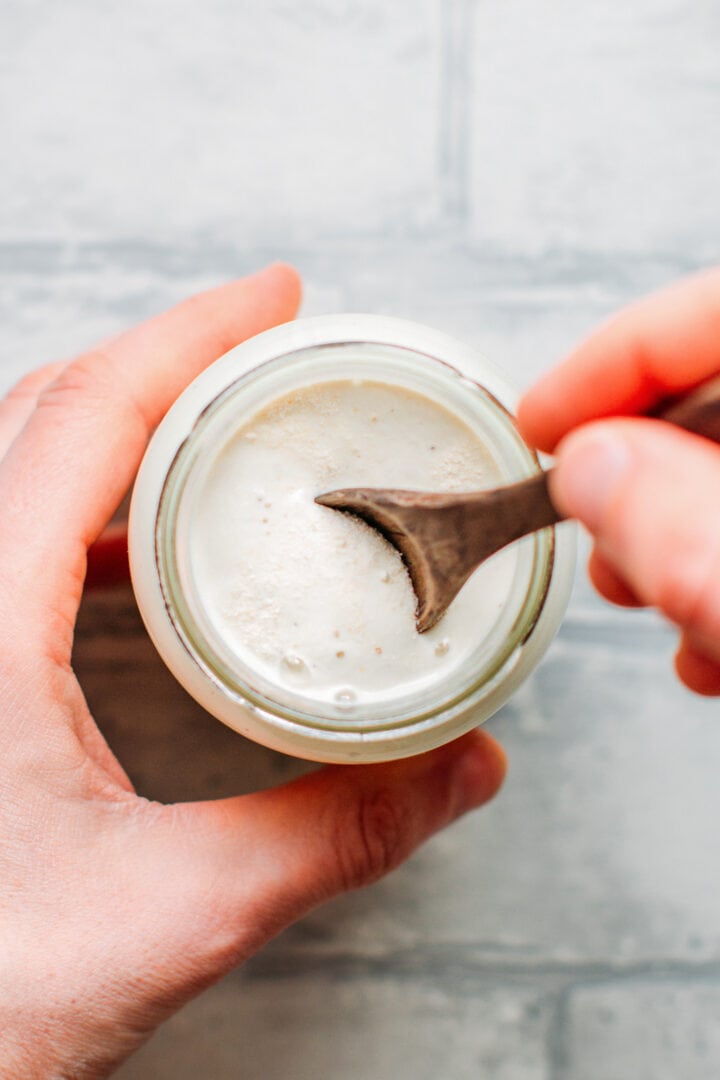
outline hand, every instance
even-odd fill
[[[596,587],[607,599],[620,605],[654,605],[682,630],[675,666],[681,679],[699,694],[720,695],[720,447],[655,420],[611,417],[645,412],[665,397],[678,396],[720,372],[720,269],[694,276],[632,306],[597,331],[564,362],[530,390],[521,403],[518,420],[526,438],[540,448],[558,454],[551,493],[560,510],[584,523],[595,540],[589,571]]]
[[[4,508],[0,546],[0,615],[1,639],[0,782],[0,1075],[7,1077],[104,1077],[166,1017],[313,906],[342,891],[366,884],[398,864],[427,836],[493,795],[502,781],[505,760],[497,744],[480,732],[419,758],[386,765],[325,768],[279,789],[215,802],[163,806],[139,797],[95,725],[70,666],[74,625],[86,571],[88,547],[97,539],[133,479],[149,434],[183,387],[209,363],[246,337],[293,317],[299,298],[298,278],[289,268],[278,266],[194,298],[67,365],[55,365],[26,379],[0,406],[0,505]]]

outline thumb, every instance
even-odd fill
[[[582,426],[564,439],[558,449],[558,462],[551,480],[552,496],[561,512],[579,519],[595,537],[597,549],[642,603],[654,606],[695,639],[703,642],[705,655],[720,662],[720,499],[720,451],[710,442],[657,421],[630,419],[601,421]]]
[[[507,767],[501,746],[485,732],[475,731],[437,750],[397,762],[365,766],[328,766],[276,789],[240,797],[177,807],[199,844],[202,865],[194,867],[197,874],[213,882],[211,923],[223,926],[227,949],[213,960],[220,969],[238,963],[284,927],[333,895],[371,883],[401,863],[421,842],[465,812],[490,800],[500,787]]]

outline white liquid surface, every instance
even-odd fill
[[[441,491],[464,491],[498,484],[500,473],[480,438],[459,418],[425,396],[385,383],[341,380],[310,385],[275,401],[238,430],[217,456],[196,499],[189,531],[189,553],[196,589],[207,620],[242,667],[282,691],[352,713],[359,705],[390,702],[447,685],[495,625],[511,587],[517,556],[512,546],[475,572],[437,627],[420,636],[414,627],[415,597],[399,554],[369,526],[349,516],[315,504],[314,496],[337,487],[378,486]]]

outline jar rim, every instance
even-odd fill
[[[349,712],[269,685],[261,676],[246,669],[240,676],[237,657],[231,656],[206,619],[193,592],[191,575],[183,573],[178,557],[183,501],[197,461],[217,453],[225,440],[268,403],[301,386],[355,378],[360,370],[377,369],[377,381],[407,388],[412,376],[427,387],[428,396],[436,399],[440,382],[459,410],[462,404],[468,414],[481,413],[484,441],[490,438],[489,423],[493,424],[494,453],[512,458],[513,474],[508,481],[537,473],[540,467],[537,457],[523,442],[505,405],[491,392],[446,361],[395,342],[337,340],[283,352],[236,378],[206,405],[175,455],[164,482],[155,524],[155,550],[158,574],[168,615],[189,654],[211,681],[239,707],[251,708],[269,724],[291,724],[303,730],[345,737],[397,731],[445,722],[472,707],[532,633],[543,608],[553,570],[556,546],[552,529],[527,538],[525,559],[519,559],[506,609],[472,655],[451,675],[452,689],[437,696],[425,688],[420,701],[377,708],[366,703]],[[352,354],[341,362],[347,370],[331,374],[343,349]],[[403,372],[397,365],[399,356],[408,367]]]
[[[156,519],[169,467],[209,404],[235,380],[271,359],[305,348],[336,343],[388,343],[430,356],[477,381],[506,408],[513,409],[517,395],[498,368],[468,344],[434,328],[391,316],[351,313],[308,317],[272,328],[236,346],[200,374],[178,398],[156,430],[145,453],[133,491],[128,528],[131,577],[140,613],[153,643],[170,671],[203,708],[239,733],[276,750],[316,761],[351,763],[390,760],[433,749],[483,722],[503,705],[537,665],[558,629],[572,586],[575,557],[575,527],[569,522],[554,528],[552,572],[545,575],[545,592],[534,625],[501,670],[485,687],[479,701],[459,703],[444,716],[388,730],[343,731],[312,729],[267,713],[248,702],[235,700],[197,663],[172,623],[160,585],[156,556]]]

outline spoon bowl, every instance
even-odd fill
[[[356,515],[379,531],[400,553],[407,568],[417,600],[416,625],[419,634],[427,631],[440,620],[455,597],[476,568],[488,558],[512,542],[535,531],[555,525],[564,519],[551,500],[548,482],[551,469],[514,484],[496,489],[463,493],[439,493],[380,488],[347,488],[319,495],[315,501],[321,505]],[[704,384],[683,399],[661,407],[650,415],[720,443],[720,377]]]

